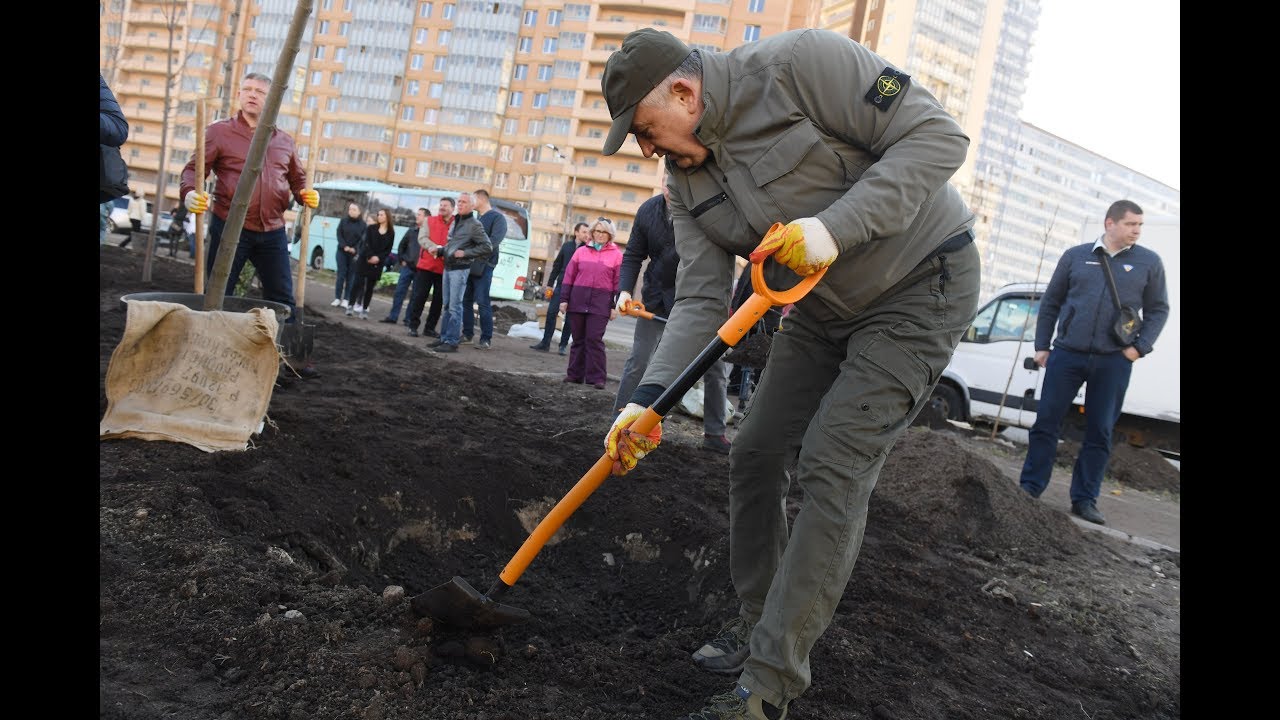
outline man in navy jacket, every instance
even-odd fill
[[[1082,384],[1087,383],[1085,401],[1086,434],[1073,469],[1070,493],[1072,513],[1092,523],[1106,524],[1095,504],[1110,454],[1113,428],[1119,417],[1134,363],[1151,352],[1170,312],[1163,263],[1155,252],[1137,245],[1143,220],[1141,208],[1129,200],[1119,200],[1106,211],[1103,234],[1097,241],[1069,248],[1060,259],[1040,303],[1035,339],[1035,362],[1046,371],[1020,480],[1021,488],[1038,498],[1049,483],[1063,420]],[[1142,327],[1130,344],[1121,341],[1111,332],[1120,313],[1102,262],[1110,266],[1121,304],[1142,310]]]

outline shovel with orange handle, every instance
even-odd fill
[[[623,304],[622,313],[645,319],[658,321],[664,324],[667,322],[667,317],[657,316],[646,310],[642,301],[636,300],[631,300]]]
[[[487,593],[482,594],[460,576],[413,597],[411,603],[415,613],[463,628],[488,629],[524,622],[531,618],[529,611],[499,602],[499,598],[513,586],[545,544],[583,503],[610,475],[614,461],[606,452],[541,521],[510,560]],[[772,306],[795,303],[807,294],[825,274],[826,267],[806,277],[788,291],[773,291],[764,283],[763,257],[751,267],[752,288],[758,288],[719,329],[716,336],[678,377],[630,426],[631,431],[644,435],[651,431],[685,394],[727,350],[737,344]],[[783,223],[775,223],[765,235],[765,241],[784,229]],[[642,303],[636,303],[639,314],[644,312]],[[648,313],[648,317],[665,321]]]

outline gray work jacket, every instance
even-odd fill
[[[815,216],[829,229],[840,254],[821,281],[797,306],[815,319],[852,317],[871,304],[948,238],[972,227],[975,218],[949,180],[965,160],[970,139],[930,93],[866,48],[832,31],[808,29],[787,32],[722,53],[703,53],[703,115],[694,133],[712,153],[700,167],[684,170],[668,162],[668,181],[679,263],[675,302],[662,341],[641,382],[668,387],[722,326],[732,289],[734,255],[746,257],[774,223]],[[799,280],[787,267],[767,259],[766,277],[771,288],[786,289]]]

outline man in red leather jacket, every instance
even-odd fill
[[[295,313],[293,284],[283,212],[296,200],[314,209],[318,204],[318,192],[305,186],[305,172],[298,157],[293,137],[276,128],[268,141],[261,172],[250,196],[248,209],[227,283],[226,294],[231,296],[245,262],[250,260],[258,271],[265,299],[286,304],[291,310],[290,323]],[[209,208],[211,200],[213,215],[209,223],[209,243],[206,258],[206,276],[211,272],[218,250],[221,235],[270,87],[271,79],[259,73],[249,73],[243,78],[238,97],[240,109],[236,116],[210,124],[206,130],[204,163],[207,174],[211,170],[217,178],[213,197],[202,190],[205,178],[195,178],[195,153],[181,174],[180,193],[188,210],[199,215]]]

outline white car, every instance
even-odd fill
[[[107,221],[108,232],[125,234],[131,231],[131,224],[128,212],[129,197],[122,197],[111,201],[111,209]],[[147,202],[141,226],[142,231],[148,231],[151,225],[152,209],[152,202]],[[159,232],[167,231],[172,220],[171,212],[162,212]]]

